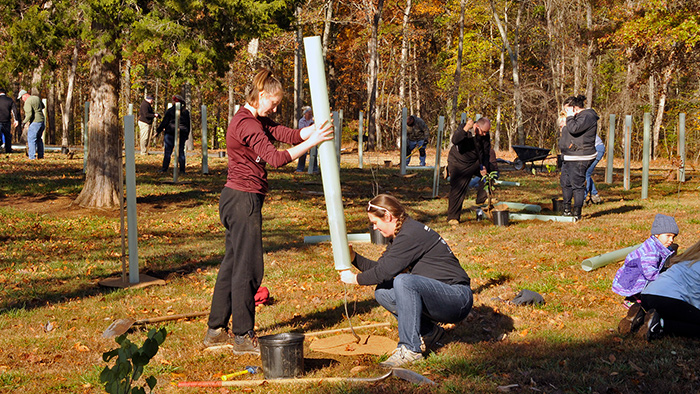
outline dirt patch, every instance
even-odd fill
[[[351,334],[342,334],[324,338],[313,338],[309,348],[314,351],[344,356],[368,354],[379,355],[390,354],[397,347],[397,342],[389,338],[376,335],[359,335],[361,341],[358,343],[356,338]]]
[[[10,196],[0,199],[0,205],[11,207],[17,210],[42,215],[49,215],[62,218],[73,218],[96,215],[107,217],[119,217],[119,210],[107,210],[89,209],[83,208],[76,204],[73,205],[74,197],[48,195],[40,196]]]

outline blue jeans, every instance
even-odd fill
[[[303,172],[306,164],[307,153],[304,153],[298,158],[298,162],[296,170],[296,172]]]
[[[37,158],[42,159],[44,156],[44,146],[43,142],[41,138],[45,127],[45,122],[31,122],[28,128],[27,141],[28,156],[31,161]]]
[[[413,150],[417,147],[419,148],[420,162],[420,166],[426,166],[426,161],[425,140],[420,140],[416,141],[408,140],[408,145],[406,155],[406,165],[409,165],[410,161],[410,155]]]
[[[12,135],[12,124],[13,123],[10,122],[6,123],[0,123],[0,133],[2,136],[2,140],[5,145],[5,152],[7,153],[11,153],[12,151],[11,145]]]
[[[586,195],[590,194],[591,195],[597,195],[598,192],[592,179],[592,175],[595,168],[598,163],[603,157],[605,153],[605,145],[597,145],[596,147],[597,155],[593,162],[591,163],[586,172]]]
[[[165,172],[168,170],[175,143],[175,138],[174,134],[164,134],[164,155],[162,167],[162,171]],[[181,134],[179,139],[178,160],[178,169],[179,173],[185,173],[185,166],[186,162],[185,153],[185,144],[187,139],[187,135],[183,138]]]
[[[418,275],[408,274],[399,274],[391,281],[385,282],[377,286],[375,290],[375,299],[398,319],[399,345],[403,345],[412,351],[420,353],[421,337],[431,332],[434,327],[434,322],[456,323],[466,318],[472,308],[473,300],[472,291],[468,285],[449,285],[437,280]]]

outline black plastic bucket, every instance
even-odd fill
[[[304,335],[300,333],[282,333],[279,334],[263,336],[258,338],[260,347],[262,366],[265,379],[276,379],[302,377],[304,370],[304,362],[303,349]]]
[[[563,210],[563,200],[561,199],[553,198],[552,201],[552,211],[554,212],[561,213]]]
[[[389,239],[383,236],[379,230],[375,230],[371,224],[369,228],[371,242],[374,244],[383,245],[388,244]]]
[[[507,210],[503,210],[499,211],[495,210],[493,211],[492,212],[492,220],[495,225],[502,226],[507,226],[509,223],[509,211]]]

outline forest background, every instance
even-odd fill
[[[455,128],[461,113],[486,115],[493,120],[493,145],[507,151],[514,143],[555,148],[558,134],[555,122],[565,97],[584,93],[601,118],[600,136],[606,136],[608,116],[615,113],[619,129],[626,115],[633,116],[633,160],[641,158],[642,113],[652,113],[652,158],[678,156],[678,113],[687,114],[688,159],[696,164],[700,156],[698,117],[700,79],[694,66],[700,56],[700,3],[690,0],[596,0],[572,2],[557,0],[489,1],[385,0],[318,1],[260,0],[175,1],[169,0],[63,0],[43,1],[9,0],[0,5],[0,70],[0,83],[14,96],[22,87],[48,100],[47,144],[81,145],[83,103],[90,102],[90,149],[100,161],[89,162],[84,190],[77,202],[83,206],[114,206],[118,205],[116,178],[123,117],[130,103],[137,107],[145,94],[156,95],[155,109],[162,113],[172,94],[184,94],[192,113],[194,141],[200,141],[200,106],[207,105],[212,148],[223,148],[225,129],[236,105],[243,104],[247,81],[258,66],[270,67],[284,84],[287,96],[278,110],[277,121],[294,126],[303,105],[310,104],[302,38],[316,34],[322,37],[332,110],[343,110],[347,139],[358,132],[358,112],[363,111],[371,149],[395,149],[400,132],[401,107],[425,119],[435,136],[438,116],[446,116],[449,132]],[[622,152],[621,137],[614,150]],[[111,174],[106,181],[95,174]]]

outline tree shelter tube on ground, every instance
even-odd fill
[[[641,246],[641,243],[636,245],[603,254],[586,259],[582,262],[581,267],[584,271],[590,271],[595,269],[600,268],[608,264],[624,260],[627,255]]]
[[[351,262],[344,216],[341,190],[339,176],[339,165],[333,140],[328,140],[320,144],[318,148],[321,170],[322,181],[325,199],[335,266],[335,270],[346,270],[351,268]],[[327,122],[331,122],[327,85],[323,60],[321,40],[319,36],[304,37],[305,54],[315,123],[319,127]]]

